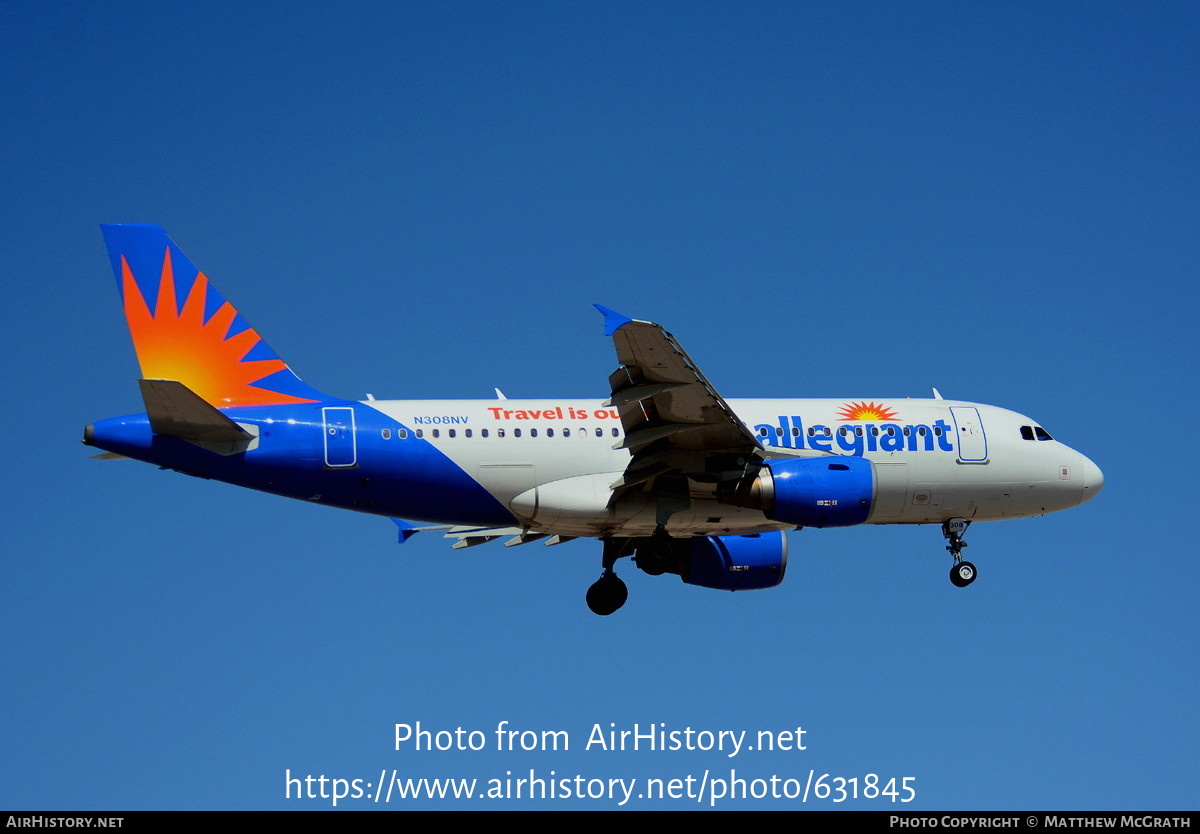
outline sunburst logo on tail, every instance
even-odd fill
[[[863,402],[859,401],[846,404],[839,409],[839,420],[846,421],[872,420],[877,421],[895,421],[900,419],[898,413],[893,409],[874,402]]]
[[[207,402],[220,407],[315,402],[313,400],[282,393],[255,385],[271,375],[288,370],[287,365],[265,346],[256,331],[248,327],[231,335],[230,329],[238,315],[234,307],[213,289],[213,294],[220,305],[206,318],[210,287],[205,273],[197,272],[181,309],[178,305],[171,251],[167,246],[162,262],[155,306],[153,314],[125,257],[120,258],[125,313],[143,375],[146,379],[167,379],[181,382]],[[272,358],[246,360],[260,344]]]

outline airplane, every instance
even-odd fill
[[[95,457],[137,459],[164,468],[296,499],[392,518],[402,543],[419,531],[439,531],[461,549],[504,538],[508,547],[540,540],[549,545],[584,537],[600,539],[602,574],[586,593],[587,606],[598,615],[613,614],[629,595],[613,566],[626,555],[648,575],[676,574],[687,584],[729,591],[774,587],[785,578],[789,530],[876,524],[939,524],[952,560],[950,579],[958,588],[972,584],[978,572],[962,555],[966,530],[973,522],[1029,517],[1072,508],[1094,498],[1104,485],[1101,469],[1087,457],[1056,440],[1037,421],[1007,409],[958,400],[890,398],[725,400],[674,337],[662,327],[597,305],[618,355],[606,400],[557,399],[495,400],[348,400],[324,394],[300,380],[158,225],[105,223],[102,228],[141,371],[139,383],[145,412],[89,423],[82,442],[105,451]]]

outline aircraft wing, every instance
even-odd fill
[[[634,320],[596,304],[596,308],[605,316],[606,334],[613,337],[620,367],[609,377],[612,395],[606,405],[617,409],[626,435],[618,448],[629,448],[632,458],[623,478],[613,485],[615,502],[628,490],[636,489],[687,503],[688,482],[713,483],[744,475],[748,464],[762,458],[766,452],[758,439],[741,421],[670,333],[657,324]]]
[[[506,548],[544,539],[544,545],[550,546],[573,540],[576,536],[556,535],[550,536],[544,533],[533,532],[526,528],[438,525],[416,526],[411,522],[398,518],[390,518],[399,528],[399,543],[403,544],[414,535],[421,532],[441,532],[445,538],[456,540],[451,549],[461,549],[480,545],[507,536],[511,537],[505,544]]]

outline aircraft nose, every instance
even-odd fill
[[[1083,488],[1080,503],[1084,503],[1095,497],[1102,490],[1104,483],[1104,477],[1102,472],[1096,464],[1085,456],[1082,456]]]

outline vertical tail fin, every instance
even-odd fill
[[[149,224],[103,224],[102,229],[121,295],[124,311],[144,379],[176,380],[213,406],[224,407],[314,402],[330,399],[301,381],[175,244],[160,226]]]

